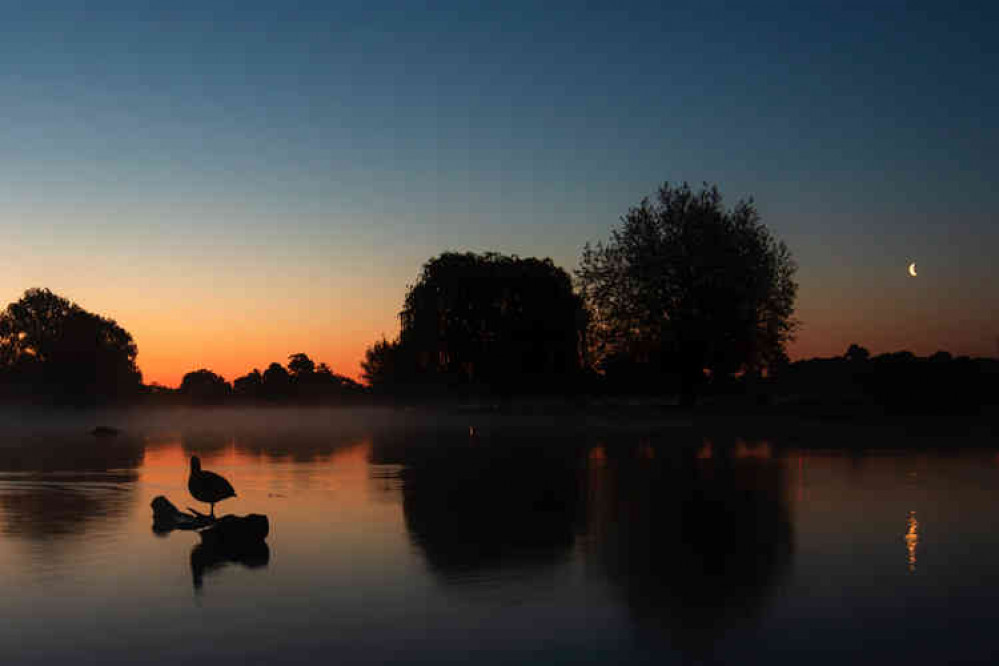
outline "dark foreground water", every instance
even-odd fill
[[[510,432],[472,416],[451,418],[434,428],[387,423],[392,417],[283,417],[273,411],[263,416],[212,418],[171,413],[149,421],[122,417],[127,433],[113,441],[65,435],[68,426],[20,427],[0,451],[0,660],[4,664],[37,663],[579,663],[922,663],[991,662],[999,650],[999,462],[988,441],[927,449],[924,441],[866,441],[863,430],[852,434],[850,446],[868,448],[863,454],[782,444],[766,439],[710,436],[682,428],[602,434],[526,427]],[[186,493],[187,458],[194,453],[231,480],[240,496],[219,505],[220,513],[266,513],[272,524],[266,547],[233,559],[200,546],[196,532],[152,533],[150,500],[163,493],[180,507],[199,506]]]

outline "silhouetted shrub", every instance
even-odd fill
[[[206,369],[200,369],[184,374],[179,390],[180,394],[193,404],[219,404],[226,400],[233,390],[224,378]]]

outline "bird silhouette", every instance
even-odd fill
[[[237,496],[231,484],[222,476],[210,471],[202,470],[200,459],[196,456],[191,457],[191,469],[188,484],[189,491],[194,498],[200,501],[209,503],[211,507],[210,516],[214,519],[214,504],[227,498]]]

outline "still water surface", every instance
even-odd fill
[[[902,663],[989,662],[999,646],[999,471],[995,449],[985,445],[942,452],[893,442],[889,452],[872,440],[864,454],[784,445],[767,439],[715,438],[683,429],[569,437],[542,430],[509,434],[494,425],[465,426],[456,418],[436,428],[386,427],[379,417],[346,428],[336,420],[302,429],[236,419],[214,429],[167,416],[146,427],[133,420],[125,434],[110,441],[45,434],[8,441],[0,454],[0,652],[3,663],[179,663],[210,658],[211,663],[580,663]],[[193,453],[232,482],[240,496],[217,506],[220,513],[266,513],[272,526],[266,549],[234,562],[204,549],[193,531],[154,535],[150,502],[157,494],[204,511],[186,492],[188,460]]]

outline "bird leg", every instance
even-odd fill
[[[211,503],[210,504],[210,515],[213,520],[215,519],[214,512],[214,502],[213,502]]]

